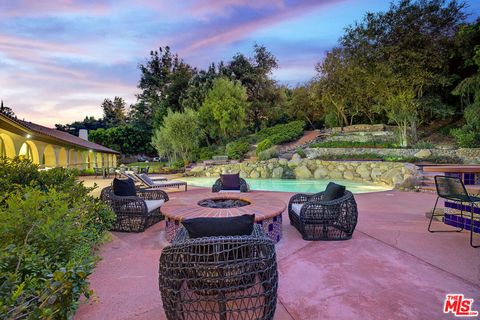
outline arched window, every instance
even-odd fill
[[[25,141],[21,147],[19,154],[19,157],[24,159],[28,159],[33,161],[33,154],[31,146],[27,143]]]

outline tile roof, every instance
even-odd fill
[[[47,136],[51,138],[59,140],[65,143],[73,145],[84,148],[102,152],[119,154],[119,152],[103,146],[80,138],[74,135],[58,130],[46,127],[30,122],[22,120],[16,118],[6,117],[15,122],[28,130],[41,135]],[[6,115],[0,115],[1,117]]]

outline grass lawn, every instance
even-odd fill
[[[149,172],[153,173],[157,173],[161,171],[161,170],[165,165],[165,163],[161,162],[135,162],[127,165],[127,167],[135,167],[135,166],[143,168],[148,166],[150,167]]]

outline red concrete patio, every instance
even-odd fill
[[[448,319],[454,316],[441,313],[446,293],[463,293],[466,297],[475,299],[474,310],[480,310],[480,249],[471,248],[468,242],[468,233],[427,233],[426,228],[428,221],[424,215],[433,205],[435,198],[433,194],[390,191],[356,195],[359,211],[359,222],[352,240],[337,242],[308,242],[303,240],[298,232],[289,224],[288,215],[283,212],[283,238],[276,246],[279,275],[279,287],[276,319]],[[96,296],[95,300],[80,306],[75,319],[165,319],[158,287],[158,261],[163,247],[168,245],[164,233],[165,226],[163,221],[140,234],[114,233],[112,241],[102,247],[101,252],[102,259],[89,279]],[[171,200],[190,196],[203,191],[197,189],[182,193],[171,193]],[[292,193],[275,193],[279,198],[287,202]]]

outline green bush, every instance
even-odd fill
[[[298,120],[285,124],[281,124],[271,127],[260,130],[256,135],[258,141],[262,141],[268,138],[274,145],[289,142],[295,140],[300,137],[303,133],[305,125],[305,121]]]
[[[366,142],[352,141],[324,141],[322,142],[314,143],[309,146],[312,148],[394,148],[397,146],[390,142],[367,141]]]
[[[200,161],[202,161],[212,159],[213,156],[216,155],[216,151],[214,146],[210,146],[208,147],[204,147],[199,149],[198,152],[197,160]]]
[[[270,139],[266,139],[264,140],[263,140],[257,144],[256,151],[257,157],[263,151],[268,149],[272,147],[273,145],[272,141]]]
[[[261,151],[258,155],[258,159],[262,161],[268,160],[274,158],[278,156],[278,152],[276,147],[274,146],[273,146],[269,148],[269,149]]]
[[[432,143],[428,141],[420,141],[418,142],[412,146],[412,148],[417,149],[434,149],[435,147],[436,146]]]
[[[67,319],[72,317],[81,294],[88,298],[91,294],[86,277],[93,271],[95,259],[92,249],[104,240],[105,231],[109,229],[115,216],[105,204],[89,195],[90,189],[85,187],[75,179],[77,172],[63,169],[53,169],[28,175],[28,179],[19,182],[12,188],[5,188],[8,182],[14,180],[16,175],[15,169],[20,167],[26,172],[33,172],[37,167],[26,161],[13,160],[5,162],[0,179],[3,197],[0,208],[0,318],[19,319]]]
[[[458,129],[453,129],[451,130],[451,134],[455,139],[456,140],[458,145],[463,148],[473,148],[480,147],[480,133],[478,132],[466,130],[462,128],[456,128]]]
[[[242,159],[249,150],[250,149],[250,145],[249,141],[246,140],[248,139],[239,139],[239,140],[232,142],[228,143],[226,146],[226,152],[227,156],[231,159]]]
[[[298,148],[297,147],[296,152],[301,158],[306,158],[306,154],[304,150],[302,148]]]

